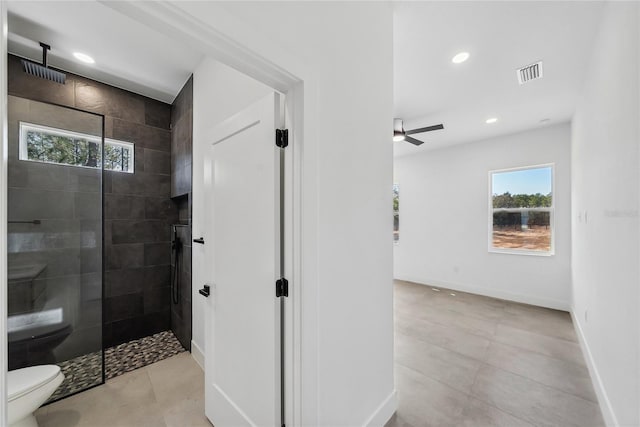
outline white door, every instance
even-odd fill
[[[275,130],[279,125],[279,98],[277,94],[271,94],[222,123],[212,128],[205,176],[207,236],[205,247],[210,270],[211,292],[206,305],[206,328],[205,413],[215,427],[244,426],[279,426],[281,422],[280,331],[280,302],[275,293],[275,282],[280,276],[280,149],[275,144]]]

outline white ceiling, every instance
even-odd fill
[[[49,65],[56,67],[163,101],[171,103],[202,58],[198,51],[174,41],[165,35],[138,23],[104,4],[94,1],[8,1],[9,20],[8,48],[9,52],[41,62],[42,52],[38,40],[50,44]],[[91,65],[80,63],[72,55],[77,50],[93,57],[97,63]]]
[[[414,136],[427,142],[420,147],[404,142],[394,144],[395,156],[404,155],[543,126],[539,120],[551,119],[548,125],[569,120],[574,110],[599,24],[602,2],[515,1],[511,2],[444,2],[394,2],[394,115],[405,120],[405,130],[443,122],[446,129]],[[41,60],[40,40],[52,45],[49,62],[53,66],[170,103],[202,58],[198,50],[175,41],[166,35],[144,26],[100,1],[9,1],[9,51],[36,60]],[[538,60],[544,60],[544,79],[518,86],[515,69]],[[94,56],[96,64],[87,66],[71,57],[75,50]],[[461,50],[472,54],[466,63],[454,65],[450,59]],[[485,124],[485,120],[493,115],[500,120],[492,125]]]
[[[601,18],[602,2],[575,2],[535,1],[495,2],[474,1],[470,2],[394,2],[394,115],[404,119],[405,130],[443,123],[446,129],[413,136],[426,142],[418,147],[406,142],[394,143],[394,154],[398,156],[479,140],[570,120],[576,105]],[[519,86],[515,69],[543,59],[544,78]],[[470,58],[462,64],[453,64],[450,59],[460,51],[470,52]],[[498,117],[498,122],[491,125],[484,123],[488,117]],[[541,124],[540,120],[549,118],[548,124]]]

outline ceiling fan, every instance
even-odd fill
[[[414,134],[427,132],[431,131],[444,129],[443,124],[440,124],[426,127],[409,130],[404,131],[403,124],[403,119],[394,119],[394,131],[393,140],[394,142],[405,141],[409,142],[417,146],[422,144],[425,142],[408,136]]]

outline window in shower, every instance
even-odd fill
[[[82,133],[24,122],[20,122],[20,160],[25,160],[91,168],[100,168],[101,162],[101,138],[95,136]],[[129,142],[105,139],[104,162],[104,170],[134,173],[134,144]]]

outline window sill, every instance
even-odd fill
[[[555,252],[553,250],[548,252],[527,250],[511,249],[507,249],[493,248],[493,247],[488,250],[489,253],[493,253],[513,255],[524,255],[540,257],[550,257],[555,256]]]

